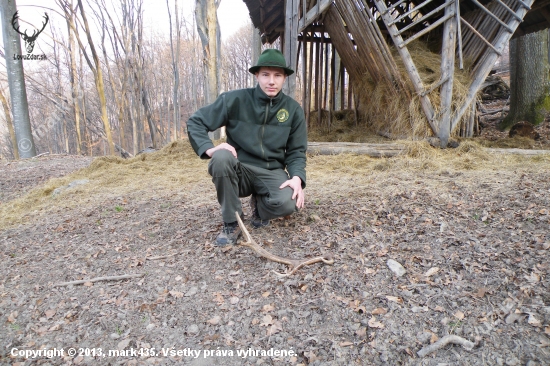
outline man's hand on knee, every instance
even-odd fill
[[[302,182],[301,180],[298,176],[294,176],[293,178],[284,182],[279,188],[282,189],[286,187],[288,187],[292,188],[294,192],[293,191],[292,200],[296,199],[296,207],[299,209],[304,208],[305,196],[304,192],[302,188]]]
[[[221,144],[213,148],[207,150],[207,151],[204,153],[210,157],[212,157],[212,156],[216,151],[224,149],[230,151],[235,158],[237,158],[237,153],[234,147],[227,143],[221,143]]]

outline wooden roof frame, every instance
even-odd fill
[[[475,102],[475,97],[496,61],[511,38],[550,27],[550,0],[243,0],[248,6],[253,24],[263,33],[263,40],[271,43],[282,35],[283,52],[289,65],[297,65],[298,55],[298,35],[311,28],[313,24],[322,25],[331,38],[335,40],[333,44],[351,76],[357,77],[366,71],[376,82],[385,82],[403,92],[407,90],[388,47],[386,39],[390,38],[407,70],[407,75],[414,88],[414,93],[409,98],[419,98],[422,109],[434,135],[439,138],[442,147],[446,147],[451,133],[457,126],[466,112]],[[441,37],[441,79],[432,85],[425,85],[408,50],[409,43],[428,34],[435,34]],[[464,56],[473,61],[470,74],[472,80],[465,100],[457,107],[453,107],[453,89],[456,58],[461,68]],[[439,89],[441,103],[438,107],[433,105],[429,95]],[[295,74],[284,91],[293,92],[295,85]],[[359,56],[364,62],[360,66],[350,60]]]

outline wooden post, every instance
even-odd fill
[[[441,148],[446,148],[447,146],[451,131],[451,108],[454,77],[455,52],[456,42],[456,17],[452,16],[444,23],[443,28],[442,50],[441,69],[441,76],[442,80],[446,80],[442,85],[440,90],[441,100],[441,106],[439,126],[439,135]],[[454,14],[453,5],[449,4],[445,9],[445,15]]]
[[[299,20],[298,18],[299,0],[285,0],[285,20],[284,43],[284,53],[287,66],[294,70],[297,66],[298,52],[297,48],[298,44],[297,37],[298,24]],[[283,92],[293,98],[295,97],[296,83],[296,72],[288,77],[283,88]]]
[[[303,107],[307,110],[305,111],[306,115],[306,119],[308,127],[309,128],[311,127],[310,120],[311,104],[312,98],[312,94],[311,89],[312,91],[313,70],[314,50],[313,35],[312,33],[312,40],[310,43],[309,55],[308,80],[308,84],[307,89],[308,93],[307,104]]]
[[[251,65],[256,65],[258,60],[261,53],[261,41],[260,32],[258,29],[254,28],[252,30],[252,54]],[[256,84],[256,80],[255,76],[251,74],[251,85],[254,87]]]

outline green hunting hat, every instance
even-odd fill
[[[250,68],[249,71],[250,73],[254,74],[259,71],[260,67],[275,67],[282,68],[285,72],[287,76],[291,75],[295,72],[293,70],[287,67],[285,59],[283,55],[279,50],[275,49],[266,49],[260,56],[258,60],[257,65]]]

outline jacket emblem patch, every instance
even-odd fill
[[[289,112],[285,109],[280,109],[277,113],[276,117],[279,122],[282,123],[288,120],[289,116]]]

